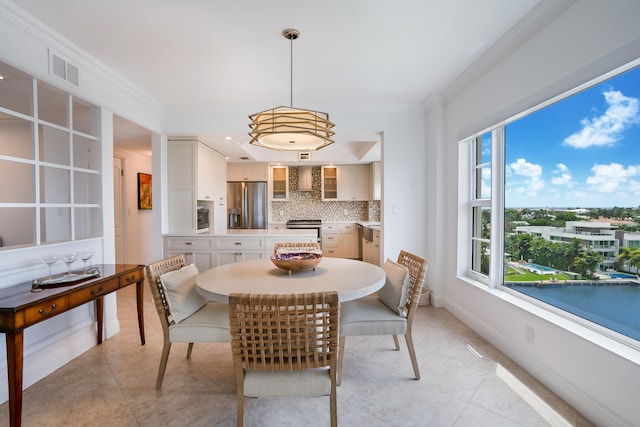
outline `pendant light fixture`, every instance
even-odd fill
[[[300,34],[298,30],[289,28],[284,30],[282,34],[285,38],[290,40],[291,78],[290,107],[282,106],[260,112],[249,116],[251,120],[250,127],[251,144],[260,146],[275,150],[288,151],[309,151],[321,149],[333,143],[332,136],[336,133],[331,130],[334,125],[329,119],[329,115],[326,113],[303,109],[293,108],[293,40],[297,39]]]

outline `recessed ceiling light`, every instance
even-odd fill
[[[228,140],[232,140],[232,137],[228,136],[227,136],[223,139]]]
[[[0,75],[0,80],[4,80],[6,78],[4,76]]]

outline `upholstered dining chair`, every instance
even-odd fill
[[[323,292],[302,294],[231,294],[229,298],[229,319],[231,331],[231,342],[237,389],[237,426],[244,426],[245,397],[330,396],[330,410],[331,426],[337,426],[337,364],[339,337],[339,305],[337,292]]]
[[[317,242],[286,242],[282,243],[276,243],[274,246],[274,254],[278,254],[279,252],[286,251],[290,252],[295,251],[305,252],[314,251],[321,251],[321,245]]]
[[[383,265],[386,275],[386,283],[377,295],[372,295],[359,299],[341,303],[341,325],[340,332],[338,384],[341,384],[344,355],[346,336],[385,335],[393,335],[396,351],[400,350],[398,335],[404,335],[407,345],[415,376],[419,381],[420,375],[412,337],[412,323],[421,293],[427,268],[427,261],[423,258],[401,249],[397,263],[389,260]]]
[[[193,264],[187,265],[184,255],[177,255],[150,264],[146,267],[149,284],[162,327],[164,339],[164,343],[156,383],[156,390],[161,387],[172,343],[189,343],[187,353],[187,360],[191,355],[194,342],[229,342],[230,338],[227,305],[208,301],[197,293],[195,286],[195,279],[198,274],[198,270]]]

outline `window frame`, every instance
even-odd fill
[[[640,344],[637,340],[555,306],[508,288],[503,284],[504,268],[505,188],[506,184],[505,177],[506,166],[505,161],[505,130],[507,125],[619,75],[636,67],[640,67],[640,57],[564,92],[508,118],[490,127],[459,140],[458,157],[458,176],[459,180],[458,195],[459,205],[458,232],[464,234],[459,241],[465,243],[458,246],[457,266],[458,278],[491,290],[502,292],[517,299],[509,301],[519,301],[532,304],[536,308],[582,326],[600,335],[632,348],[640,350]],[[474,209],[479,206],[488,206],[491,210],[490,255],[488,275],[481,274],[473,269],[473,235]],[[475,140],[490,131],[492,136],[491,153],[491,198],[475,199],[478,190]]]

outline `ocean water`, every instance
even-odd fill
[[[609,284],[602,284],[586,283],[582,284],[536,285],[505,284],[510,288],[588,320],[632,338],[640,342],[640,285],[635,283]]]

